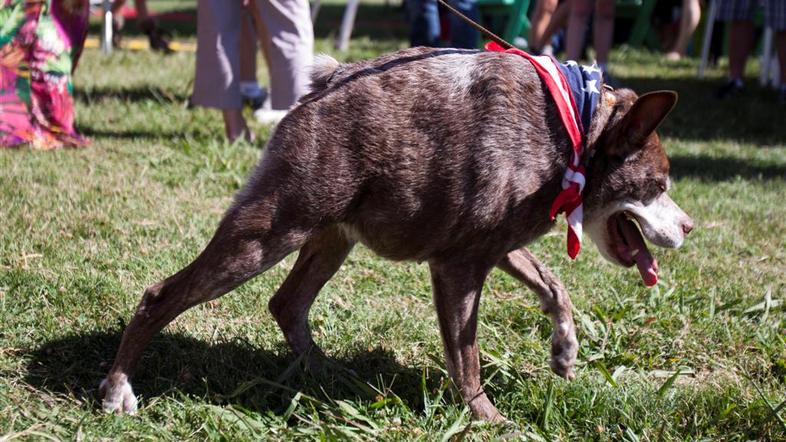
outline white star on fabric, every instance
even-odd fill
[[[590,66],[583,66],[582,68],[586,71],[591,74],[594,73],[601,73],[601,69],[599,67],[596,63],[592,63],[594,64]]]
[[[573,60],[569,60],[565,62],[565,65],[570,66],[578,66],[577,62]]]
[[[585,85],[586,86],[582,89],[592,94],[599,94],[599,91],[597,87],[597,80],[588,80]]]

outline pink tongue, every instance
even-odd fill
[[[632,221],[626,219],[621,222],[621,229],[627,243],[632,250],[638,249],[638,253],[634,257],[636,261],[637,267],[644,282],[647,287],[651,287],[657,284],[658,279],[657,274],[658,269],[656,260],[650,253],[638,228]]]

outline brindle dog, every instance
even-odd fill
[[[482,390],[476,331],[477,313],[484,279],[496,265],[536,292],[554,324],[551,367],[558,375],[571,379],[578,349],[570,301],[563,284],[524,247],[553,228],[548,209],[559,192],[572,147],[551,98],[531,65],[521,57],[489,52],[417,48],[350,65],[340,65],[328,56],[318,60],[312,77],[314,89],[280,122],[251,178],[235,199],[205,250],[187,267],[147,289],[124,335],[114,364],[101,386],[104,410],[133,413],[137,403],[128,380],[142,352],[153,336],[186,309],[223,295],[271,267],[293,251],[300,251],[293,269],[268,306],[293,351],[303,353],[317,350],[308,326],[308,312],[320,289],[336,272],[357,241],[389,260],[427,261],[432,275],[434,298],[450,376],[476,418],[494,421],[504,419]],[[632,91],[604,89],[588,133],[589,164],[584,195],[585,229],[607,259],[623,266],[636,264],[647,282],[658,269],[640,233],[658,246],[679,247],[693,222],[667,195],[669,163],[654,131],[676,102],[676,93],[663,91],[637,97]]]

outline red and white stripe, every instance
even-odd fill
[[[583,148],[581,128],[579,124],[580,116],[572,94],[565,78],[557,66],[553,57],[545,56],[534,56],[515,48],[505,49],[493,41],[484,46],[487,51],[498,52],[504,52],[518,55],[530,61],[552,96],[556,105],[559,116],[569,135],[573,148],[570,162],[562,180],[562,190],[553,203],[550,210],[550,216],[553,221],[557,214],[564,211],[568,223],[567,246],[568,255],[573,259],[578,255],[581,245],[583,210],[581,194],[585,185],[585,170],[581,163]]]

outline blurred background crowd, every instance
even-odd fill
[[[615,44],[645,46],[662,52],[663,63],[674,63],[685,57],[701,57],[700,70],[720,57],[728,57],[728,75],[726,81],[716,86],[715,99],[745,96],[745,65],[753,52],[763,56],[761,83],[776,87],[775,99],[786,106],[786,0],[450,0],[451,6],[488,27],[511,43],[532,53],[553,55],[560,59],[596,61],[612,86],[620,86],[609,66],[609,53]],[[87,141],[75,131],[72,76],[86,41],[91,16],[101,24],[105,50],[122,47],[126,19],[134,19],[137,29],[147,37],[149,49],[169,53],[180,48],[165,25],[158,22],[144,0],[135,0],[132,7],[123,0],[91,2],[87,0],[0,0],[0,146],[31,145],[40,149],[84,145]],[[308,69],[314,54],[313,22],[319,11],[319,0],[310,4],[305,0],[198,0],[196,18],[196,57],[191,105],[217,109],[223,117],[226,139],[253,139],[242,110],[249,106],[255,119],[274,125],[308,88]],[[398,16],[389,16],[389,21],[406,23],[411,46],[480,48],[484,38],[473,28],[433,0],[404,0]],[[348,0],[337,37],[337,47],[345,50],[358,8],[358,0]],[[261,51],[269,80],[265,88],[258,83],[257,51]]]

